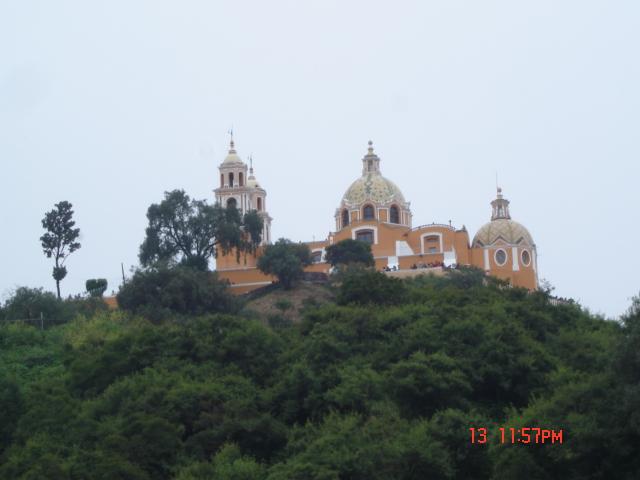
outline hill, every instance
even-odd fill
[[[244,307],[245,313],[261,320],[267,324],[280,318],[294,322],[300,322],[303,318],[305,312],[311,308],[335,302],[335,295],[326,284],[307,282],[301,282],[289,291],[279,288],[269,288],[263,293],[257,292],[249,297]]]
[[[547,293],[508,288],[498,280],[486,282],[471,270],[440,277],[420,277],[408,280],[383,280],[373,271],[355,285],[345,279],[334,295],[323,286],[305,285],[292,292],[272,292],[249,302],[239,313],[181,315],[154,322],[122,311],[101,311],[43,330],[17,323],[0,326],[0,478],[15,479],[333,479],[398,479],[633,478],[640,469],[639,385],[640,303],[636,300],[621,324],[593,316],[576,305],[553,305]],[[268,326],[273,315],[290,316],[291,321]],[[554,436],[536,435],[536,428],[554,432]]]

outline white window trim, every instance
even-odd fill
[[[317,252],[319,252],[321,253],[320,260],[321,258],[320,262],[312,262],[312,264],[323,263],[325,262],[325,249],[323,248],[316,248],[311,251],[311,255],[313,258],[313,254]]]
[[[499,248],[494,251],[494,256],[493,254],[495,264],[498,266],[502,267],[507,264],[508,260],[508,255],[506,250],[502,248]],[[505,256],[505,262],[501,263],[498,262],[497,257],[497,253],[500,251],[504,252]]]
[[[424,249],[424,238],[430,236],[438,236],[439,238],[439,251],[433,253],[442,253],[444,252],[443,245],[443,236],[441,232],[426,232],[428,233],[424,233],[420,236],[421,248],[421,254],[425,254],[426,253]]]
[[[531,266],[532,260],[532,256],[531,252],[527,249],[522,249],[521,253],[520,254],[520,259],[524,267],[528,267]],[[529,261],[527,264],[522,257],[523,256],[525,252],[527,252],[529,256]]]
[[[516,247],[512,247],[512,267],[513,271],[518,271],[520,270],[519,261],[518,248]]]
[[[352,239],[355,240],[357,239],[357,234],[359,231],[366,230],[373,230],[374,234],[374,243],[372,244],[378,244],[378,230],[376,226],[372,225],[364,225],[352,230]]]

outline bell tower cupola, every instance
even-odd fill
[[[497,189],[497,195],[496,199],[491,202],[492,210],[492,215],[491,220],[504,219],[511,219],[509,211],[509,201],[503,197],[502,190],[499,186]]]
[[[366,155],[362,158],[363,166],[363,175],[372,174],[380,174],[380,159],[374,152],[373,146],[373,142],[369,139],[368,146],[368,150]]]

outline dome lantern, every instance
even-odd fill
[[[363,166],[363,175],[366,175],[370,173],[376,173],[380,174],[380,159],[374,152],[373,146],[373,142],[369,139],[368,146],[368,151],[366,155],[362,158]]]
[[[503,198],[502,191],[501,187],[497,187],[497,195],[496,199],[491,202],[492,208],[492,215],[491,220],[504,219],[511,219],[509,211],[509,201]]]

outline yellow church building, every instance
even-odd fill
[[[537,260],[536,247],[530,234],[524,226],[511,219],[508,200],[504,198],[501,189],[497,188],[497,198],[491,202],[491,220],[480,228],[471,241],[465,226],[459,229],[449,224],[432,224],[413,227],[410,206],[398,186],[381,174],[380,161],[369,141],[367,154],[362,158],[362,174],[348,188],[335,211],[335,232],[331,232],[325,240],[307,243],[312,253],[313,263],[305,270],[328,273],[331,266],[324,261],[324,252],[328,246],[345,239],[355,239],[370,243],[377,269],[395,276],[405,276],[431,272],[438,274],[447,268],[460,265],[477,266],[488,274],[507,280],[513,285],[533,290],[538,286]],[[233,205],[243,213],[256,209],[264,221],[263,241],[256,254],[238,263],[235,254],[221,255],[216,259],[217,270],[221,278],[229,281],[233,293],[241,294],[271,284],[274,279],[261,273],[255,265],[264,245],[271,243],[271,217],[267,212],[266,191],[255,178],[252,164],[248,167],[238,155],[232,139],[228,154],[219,167],[220,185],[215,190],[215,200],[222,205]]]

